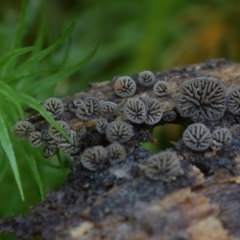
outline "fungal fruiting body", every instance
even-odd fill
[[[53,118],[57,118],[58,117],[63,113],[64,109],[64,105],[61,99],[55,98],[50,98],[44,101],[46,102],[43,103],[43,107],[51,114]]]
[[[206,77],[201,77],[190,80],[184,83],[180,86],[179,94],[176,99],[176,106],[181,116],[211,120],[217,120],[223,117],[226,109],[226,89],[224,85],[219,81],[215,79]]]
[[[113,143],[111,144],[106,148],[108,153],[108,160],[109,158],[110,162],[114,162],[115,163],[120,162],[124,160],[125,160],[126,156],[126,152],[124,147],[118,143]]]
[[[77,143],[76,136],[76,132],[72,130],[69,130],[68,133],[69,138],[71,139],[72,143],[67,140],[68,139],[62,138],[61,140],[58,144],[58,149],[66,153],[73,154],[75,154],[80,150]]]
[[[28,138],[29,144],[33,147],[38,147],[42,145],[42,137],[41,132],[37,131],[33,131],[35,132],[31,132]]]
[[[117,104],[113,103],[115,102],[106,101],[102,103],[101,106],[101,113],[105,118],[105,116],[109,117],[107,116],[112,116],[116,114],[118,109]]]
[[[100,108],[100,104],[98,99],[94,97],[89,97],[85,98],[84,102],[86,109],[86,114],[89,116],[98,116],[99,114]]]
[[[139,124],[143,123],[146,117],[146,108],[144,102],[137,98],[131,98],[133,99],[128,99],[125,105],[124,112],[127,119],[134,123],[138,123]]]
[[[15,125],[13,130],[15,135],[19,138],[21,139],[25,139],[28,138],[31,133],[35,131],[35,128],[33,124],[27,121],[18,121]]]
[[[230,112],[235,115],[240,115],[240,88],[239,86],[232,89],[233,90],[229,93],[228,100],[228,104],[227,102],[229,112]]]
[[[162,116],[163,121],[167,122],[171,122],[175,121],[177,117],[177,113],[174,111],[167,111],[163,113],[163,118]]]
[[[177,156],[174,152],[168,151],[163,151],[152,156],[147,160],[145,168],[144,167],[145,174],[147,177],[153,180],[160,180],[166,182],[168,182],[176,179],[177,177],[182,175],[183,173],[180,163]]]
[[[157,81],[154,86],[153,89],[154,94],[157,96],[161,97],[166,96],[170,94],[170,86],[167,82],[163,81]]]
[[[193,150],[198,151],[204,151],[208,149],[212,140],[212,137],[210,132],[208,128],[204,125],[200,123],[196,123],[188,126],[186,130],[184,131],[183,136],[183,141],[187,147],[188,147]]]
[[[106,131],[106,128],[108,124],[108,121],[104,118],[100,118],[96,120],[95,126],[99,134],[100,134],[104,135]]]
[[[146,114],[145,123],[150,124],[148,125],[153,125],[157,123],[161,120],[163,113],[161,109],[161,104],[159,100],[153,98],[149,98],[146,102]]]
[[[59,141],[63,139],[64,138],[62,134],[55,128],[54,128],[51,124],[48,129],[48,132],[50,136],[51,137],[57,141]],[[68,123],[64,121],[60,120],[58,121],[56,121],[61,128],[62,128],[67,134],[70,129]]]
[[[99,167],[100,165],[105,163],[107,159],[107,151],[104,147],[100,146],[96,146],[87,149],[82,153],[80,161],[85,168],[91,171],[96,171]]]
[[[84,104],[84,101],[81,99],[76,99],[72,100],[69,104],[69,110],[74,113],[75,113],[75,112],[78,108],[79,106]]]
[[[122,77],[118,77],[114,84],[114,91],[117,96],[122,97],[130,97],[134,95],[136,91],[136,84],[134,80],[130,77],[128,76],[124,76]]]
[[[149,71],[144,71],[140,73],[139,72],[138,80],[139,84],[144,87],[149,87],[154,85],[155,81],[155,77],[153,73]]]
[[[109,123],[106,129],[106,136],[109,142],[115,142],[124,143],[130,140],[133,136],[134,135],[133,130],[131,125],[125,122],[121,121],[114,121],[110,123]]]
[[[220,128],[216,130],[212,133],[212,141],[210,145],[210,146],[212,149],[217,151],[222,149],[224,145],[228,145],[230,144],[232,139],[232,135],[230,131],[226,128]]]

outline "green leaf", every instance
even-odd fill
[[[24,48],[16,49],[8,52],[1,57],[0,58],[0,71],[2,71],[9,63],[12,59],[24,54],[33,50],[35,48],[33,47],[26,47]]]
[[[4,97],[5,95],[6,99],[10,100],[10,104],[11,104],[15,105],[21,118],[23,118],[23,112],[19,101],[14,89],[13,89],[4,82],[2,81],[0,81],[0,98],[2,94]]]
[[[42,182],[40,174],[38,170],[35,157],[31,154],[31,155],[25,153],[28,153],[28,151],[25,147],[24,152],[25,158],[26,158],[28,162],[34,177],[36,181],[39,188],[40,193],[42,201],[43,199],[44,201],[44,191]]]
[[[60,154],[58,151],[57,156],[57,157],[59,164],[59,165],[65,175],[66,175],[66,172],[63,166],[62,159]]]
[[[4,120],[2,117],[2,115],[0,115],[0,140],[3,148],[10,162],[11,167],[17,184],[22,200],[24,201],[24,195],[21,182],[18,168],[15,156],[12,145],[7,128],[6,127]]]
[[[71,66],[66,68],[59,72],[55,74],[50,75],[49,77],[45,77],[45,78],[41,80],[41,85],[38,86],[38,88],[36,88],[31,92],[35,94],[42,91],[47,88],[52,86],[56,84],[78,70],[84,65],[90,61],[90,60],[95,54],[98,48],[98,44],[97,44],[93,51],[87,56],[82,60]],[[27,87],[25,88],[29,91],[30,89],[27,89]],[[30,86],[28,87],[30,88]]]
[[[46,57],[47,55],[51,53],[55,50],[61,45],[62,45],[65,40],[69,37],[74,29],[75,25],[75,23],[72,23],[68,29],[66,31],[61,38],[49,47],[47,49],[43,50],[31,57],[21,65],[20,65],[18,69],[21,69],[28,68],[35,64]]]

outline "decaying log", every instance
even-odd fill
[[[121,239],[184,240],[229,240],[240,239],[240,144],[240,133],[239,116],[234,116],[227,112],[223,118],[215,122],[203,121],[211,130],[217,125],[228,127],[233,135],[232,144],[219,151],[211,151],[195,152],[185,146],[182,140],[177,141],[174,149],[180,160],[184,175],[175,181],[168,182],[154,181],[146,177],[139,168],[139,164],[144,164],[146,160],[152,153],[143,149],[138,143],[150,140],[152,128],[145,126],[134,126],[135,137],[127,144],[127,157],[123,164],[118,165],[95,172],[88,171],[81,166],[79,160],[79,155],[73,156],[71,172],[59,190],[48,192],[45,201],[32,207],[28,216],[16,216],[0,221],[0,233],[14,233],[19,239],[26,239],[30,237],[39,236],[45,239],[65,239],[76,240]],[[202,76],[213,77],[221,81],[230,90],[239,84],[240,76],[240,65],[220,59],[184,67],[180,67],[157,73],[160,77],[169,83],[171,88],[171,96],[161,97],[162,111],[175,110],[174,99],[181,84],[193,78]],[[114,95],[111,81],[90,84],[86,91],[64,99],[65,107],[74,99],[94,96],[100,99],[114,101],[120,104],[125,99],[119,99]],[[91,124],[81,121],[73,116],[70,112],[66,111],[63,119],[69,123],[72,129],[78,131],[84,124],[89,131],[84,140],[82,150],[88,146],[100,144],[106,145],[106,141],[93,132]],[[139,88],[136,96],[144,98],[151,96],[152,92]],[[174,123],[189,124],[189,120],[185,120],[178,116]]]

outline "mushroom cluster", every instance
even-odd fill
[[[52,126],[47,123],[43,118],[39,121],[33,121],[31,117],[17,122],[14,128],[15,135],[21,139],[27,139],[32,147],[38,147],[43,146],[43,157],[51,157],[60,150],[72,156],[79,156],[82,167],[90,171],[100,171],[106,167],[123,162],[126,158],[126,149],[130,149],[129,141],[135,142],[135,137],[138,133],[139,129],[144,128],[152,129],[152,127],[161,124],[174,122],[178,119],[187,119],[188,125],[183,134],[183,143],[193,151],[203,152],[209,149],[219,151],[232,142],[232,135],[226,126],[217,127],[213,130],[204,125],[204,121],[219,121],[225,114],[240,115],[240,87],[233,88],[227,97],[227,89],[219,80],[207,77],[198,77],[182,83],[176,96],[172,96],[172,101],[175,105],[172,109],[163,110],[162,105],[166,97],[171,98],[172,91],[169,83],[151,71],[145,71],[131,76],[116,76],[110,83],[112,87],[112,95],[100,97],[85,94],[80,97],[76,97],[70,101],[53,98],[48,99],[41,104],[48,111],[58,124],[69,137],[71,142]],[[171,181],[184,174],[177,154],[169,151],[164,151],[153,155],[147,161],[144,168],[145,175],[151,180]],[[86,138],[92,133],[91,144]],[[101,139],[100,145],[98,139]]]

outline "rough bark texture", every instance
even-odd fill
[[[145,125],[134,125],[134,138],[126,144],[127,156],[125,162],[114,166],[105,166],[101,171],[93,172],[84,169],[79,162],[79,155],[74,155],[70,173],[60,190],[48,192],[45,201],[32,207],[28,216],[18,216],[0,221],[0,232],[13,233],[20,239],[39,236],[45,239],[87,239],[117,239],[138,240],[142,239],[183,240],[215,240],[240,239],[240,144],[240,131],[239,118],[227,112],[221,120],[213,122],[201,121],[212,130],[218,125],[228,127],[234,136],[231,145],[219,151],[213,151],[195,152],[186,147],[181,139],[177,142],[174,149],[177,153],[185,174],[174,181],[166,183],[147,179],[139,168],[139,164],[144,164],[146,160],[152,153],[141,148],[139,142],[150,141],[152,128]],[[239,84],[240,74],[240,65],[220,59],[189,66],[176,68],[158,73],[160,77],[169,82],[172,91],[170,96],[161,98],[163,111],[175,110],[174,99],[182,83],[196,77],[204,76],[213,77],[221,81],[230,90]],[[100,99],[118,102],[126,101],[115,96],[112,89],[112,82],[92,83],[86,91],[64,99],[65,107],[73,99],[89,96],[94,96]],[[90,122],[82,122],[67,111],[62,119],[69,122],[72,129],[79,131],[82,125],[86,126],[88,132],[82,141],[81,150],[93,145],[106,145],[106,139],[97,134]],[[151,92],[139,87],[137,95],[142,97],[151,96]],[[175,122],[187,125],[192,121],[178,117]]]

